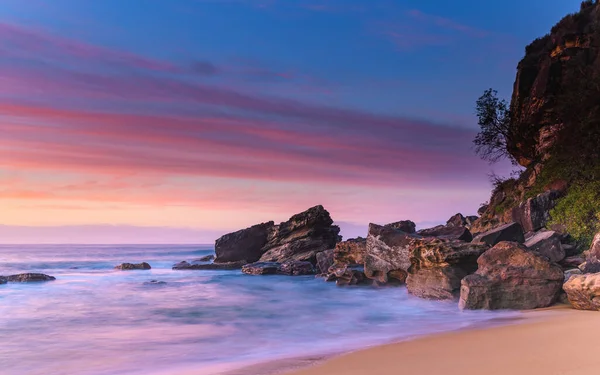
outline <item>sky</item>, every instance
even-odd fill
[[[319,203],[326,207],[346,238],[365,234],[367,224],[411,219],[421,227],[441,223],[455,213],[473,214],[490,196],[489,173],[508,174],[512,167],[504,163],[491,166],[475,156],[470,142],[478,131],[473,102],[490,86],[510,100],[517,65],[530,41],[545,34],[563,16],[578,9],[579,1],[549,0],[461,1],[359,0],[0,0],[0,242],[27,243],[210,243],[221,234],[270,220],[278,222]]]

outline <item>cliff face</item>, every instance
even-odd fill
[[[583,2],[581,12],[564,17],[552,30],[550,34],[536,40],[526,47],[526,54],[519,64],[511,102],[512,132],[517,135],[514,143],[508,145],[508,150],[522,166],[528,166],[537,161],[544,161],[549,158],[552,146],[556,144],[561,132],[570,132],[570,128],[579,126],[581,119],[577,119],[576,107],[586,105],[577,100],[582,97],[590,90],[594,89],[594,84],[600,75],[600,3]]]

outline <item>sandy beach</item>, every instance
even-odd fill
[[[597,354],[600,350],[600,313],[580,311],[562,307],[548,310],[526,313],[525,321],[505,326],[483,329],[477,329],[430,336],[410,341],[376,347],[339,356],[303,369],[286,373],[290,375],[362,375],[370,374],[387,375],[408,374],[431,375],[566,375],[591,375],[600,373],[600,358]]]

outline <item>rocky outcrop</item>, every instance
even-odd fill
[[[52,281],[57,279],[52,276],[47,275],[38,273],[22,273],[24,274],[19,274],[3,277],[6,281],[11,282],[23,282],[21,283],[30,282],[37,282]]]
[[[458,213],[453,216],[447,221],[446,226],[467,227],[471,226],[478,218],[477,216],[466,216],[466,217],[460,213]]]
[[[333,265],[334,263],[334,249],[330,249],[316,254],[316,265],[317,271],[321,274],[326,274]]]
[[[215,255],[208,255],[201,257],[193,261],[202,262],[209,262],[214,260],[215,259]]]
[[[561,236],[557,233],[553,231],[541,231],[536,233],[525,242],[525,246],[549,258],[553,262],[561,262],[565,257],[565,253],[560,240]]]
[[[150,264],[146,263],[147,262],[144,262],[136,264],[128,263],[123,263],[114,267],[115,269],[122,270],[150,270],[151,268]]]
[[[278,270],[281,265],[280,263],[272,262],[257,262],[249,264],[242,266],[242,272],[246,274],[253,275],[269,275],[276,274]]]
[[[247,262],[243,261],[222,263],[198,264],[200,263],[190,263],[186,261],[183,261],[174,265],[173,265],[172,269],[175,270],[234,270],[241,269]]]
[[[557,198],[559,197],[559,193],[555,191],[549,191],[527,200],[512,210],[512,217],[514,221],[520,224],[525,232],[532,232],[537,231],[545,227],[550,218],[550,210],[555,207]]]
[[[316,263],[316,254],[326,250],[334,248],[337,242],[341,240],[339,235],[340,227],[333,225],[329,212],[319,205],[299,214],[292,216],[289,220],[278,225],[274,229],[269,235],[267,242],[262,249],[264,252],[259,261],[265,262],[308,261],[314,264]]]
[[[331,275],[329,281],[334,281],[335,279],[337,287],[338,286],[367,285],[373,282],[369,279],[365,275],[363,266],[350,266],[348,267],[343,267],[335,269]]]
[[[344,241],[337,244],[334,250],[334,263],[338,265],[361,265],[365,263],[367,240],[361,237]],[[403,226],[411,230],[412,226]]]
[[[486,232],[482,233],[478,235],[473,239],[473,243],[484,243],[489,246],[493,246],[503,241],[509,241],[513,242],[524,243],[525,239],[523,230],[520,224],[514,222],[512,223],[506,224]]]
[[[464,278],[461,284],[459,305],[461,309],[532,309],[550,306],[556,301],[560,293],[564,277],[561,267],[536,252],[527,249],[524,245],[514,242],[500,242],[477,259],[478,268],[475,273]]]
[[[573,275],[564,283],[563,288],[567,295],[569,301],[574,308],[582,310],[591,310],[600,311],[600,273],[594,273],[596,274]]]
[[[381,283],[387,283],[390,272],[400,270],[406,272],[410,266],[409,251],[409,247],[411,240],[420,236],[403,231],[393,224],[384,226],[373,224],[369,224],[369,231],[366,243],[366,252],[364,268],[366,276]]]
[[[477,269],[477,258],[489,248],[486,244],[473,244],[460,241],[445,241],[434,238],[424,238],[422,239],[413,239],[410,244],[410,260],[411,264],[406,281],[408,291],[412,294],[423,298],[434,299],[452,299],[457,297],[463,278]]]
[[[281,264],[277,271],[278,274],[286,275],[290,276],[315,275],[315,270],[311,262],[305,261],[288,261]]]
[[[444,226],[442,225],[427,229],[424,229],[417,232],[420,235],[426,237],[434,237],[445,240],[456,240],[468,242],[472,241],[473,237],[470,231],[465,226],[461,226],[453,224],[449,224]]]
[[[587,261],[596,262],[600,262],[600,233],[599,233],[597,234],[596,234],[592,242],[592,244],[590,248],[586,253],[586,259]]]
[[[405,220],[401,221],[388,224],[385,225],[385,227],[396,229],[406,233],[413,234],[416,232],[416,224],[412,221],[408,220]]]
[[[266,250],[265,246],[267,243],[269,236],[273,232],[275,227],[274,222],[269,222],[260,224],[225,235],[216,240],[215,245],[216,258],[214,263],[221,263],[238,262],[243,261],[247,263],[255,262],[259,260]]]

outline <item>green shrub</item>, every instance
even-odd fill
[[[559,200],[556,207],[550,213],[552,218],[549,224],[554,225],[556,224],[565,226],[568,233],[572,235],[583,249],[589,248],[594,236],[600,229],[600,181],[596,181],[585,184],[580,184],[572,186],[567,192],[566,196]]]

